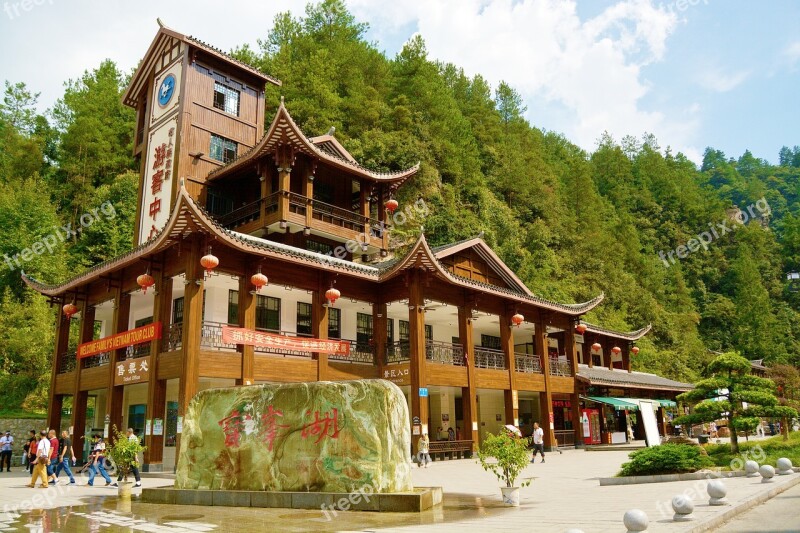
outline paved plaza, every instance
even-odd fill
[[[541,532],[562,532],[574,527],[588,533],[623,532],[622,517],[626,509],[639,508],[649,514],[651,532],[691,531],[737,506],[771,490],[800,482],[800,474],[778,477],[770,484],[762,484],[759,478],[735,478],[727,480],[729,506],[708,507],[704,481],[694,481],[601,487],[597,478],[612,476],[627,457],[628,451],[591,452],[570,450],[548,454],[546,463],[537,462],[526,469],[522,476],[534,480],[530,487],[523,489],[520,509],[506,508],[501,504],[498,481],[471,460],[438,461],[426,469],[413,468],[415,486],[442,486],[446,493],[444,506],[419,514],[393,513],[340,513],[326,517],[321,511],[276,509],[226,508],[155,505],[133,502],[130,510],[118,507],[115,489],[84,486],[85,479],[77,486],[60,485],[49,489],[31,489],[24,487],[29,479],[20,471],[0,474],[0,508],[6,511],[0,518],[0,531],[30,531],[55,532],[100,530],[106,532],[148,531],[157,532],[216,531],[412,531],[470,532],[515,531],[526,528]],[[695,504],[695,521],[681,524],[672,523],[670,499],[680,493],[690,494]],[[170,485],[169,478],[144,477],[144,487]],[[791,532],[790,525],[800,531],[800,518],[796,514],[779,530]],[[11,511],[19,508],[18,517]]]

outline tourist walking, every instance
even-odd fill
[[[58,480],[56,470],[58,465],[59,451],[59,442],[55,430],[51,429],[48,434],[48,438],[50,443],[50,463],[47,469],[49,484],[57,484]]]
[[[135,485],[137,487],[141,487],[141,483],[140,472],[135,464],[131,464],[131,470],[135,477],[136,482]],[[127,428],[127,439],[130,441],[138,441],[138,437],[134,434],[134,430],[131,428]],[[117,481],[111,486],[118,486],[118,483],[122,481],[123,477],[122,471],[118,468],[119,471]]]
[[[62,470],[66,472],[70,480],[69,485],[75,485],[76,483],[70,467],[70,460],[74,463],[76,459],[71,439],[67,430],[62,431],[61,450],[56,471],[56,477],[60,474]]]
[[[539,424],[535,422],[533,426],[533,431],[532,436],[534,449],[533,450],[533,455],[530,463],[534,463],[537,453],[541,453],[542,457],[541,463],[545,463],[545,458],[543,436],[543,429],[539,427]]]
[[[36,462],[36,450],[37,442],[36,431],[32,429],[29,432],[29,437],[25,446],[24,445],[24,450],[26,454],[27,465],[30,474],[33,474],[34,467]]]
[[[12,457],[12,449],[14,440],[10,431],[7,431],[3,437],[0,437],[0,472],[3,472],[3,465],[6,464],[6,471],[10,472],[11,461]]]
[[[429,448],[430,442],[427,433],[423,433],[423,434],[418,441],[418,465],[421,469],[424,465],[425,469],[429,463],[432,462],[431,458],[429,454]]]
[[[105,459],[105,443],[100,435],[94,435],[93,439],[94,443],[94,448],[90,460],[88,485],[93,486],[95,476],[99,473],[106,482],[106,486],[110,486],[112,481],[107,472],[104,465]]]
[[[47,436],[47,432],[42,430],[36,443],[30,448],[34,450],[34,461],[33,472],[30,484],[27,486],[34,489],[37,478],[41,480],[41,484],[40,488],[49,488],[47,472],[47,466],[50,461],[50,442]]]

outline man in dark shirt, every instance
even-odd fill
[[[59,475],[62,469],[66,472],[70,480],[69,484],[75,486],[76,482],[70,468],[70,459],[74,465],[76,459],[70,437],[68,431],[64,430],[62,434],[60,453],[58,464],[56,471],[56,477]]]
[[[24,449],[27,454],[28,468],[31,474],[33,473],[33,469],[36,461],[36,430],[29,430],[29,438],[26,445],[25,445]]]

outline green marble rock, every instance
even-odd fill
[[[410,428],[407,404],[402,391],[393,383],[383,380],[355,380],[357,381],[300,383],[235,387],[202,391],[193,398],[184,418],[175,487],[181,489],[257,490],[274,491],[348,492],[361,489],[378,493],[410,491],[412,487],[408,458],[410,451]]]

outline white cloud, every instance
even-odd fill
[[[350,0],[349,5],[360,18],[369,20],[376,33],[396,31],[403,26],[415,25],[425,40],[431,57],[463,67],[468,75],[481,74],[495,84],[504,79],[520,92],[532,110],[545,101],[550,106],[563,108],[568,112],[558,114],[558,123],[537,125],[561,131],[584,148],[591,149],[602,132],[607,130],[618,139],[627,134],[654,133],[664,146],[670,145],[684,151],[698,151],[688,146],[699,124],[694,114],[678,118],[644,108],[642,101],[651,88],[642,71],[648,65],[663,59],[667,49],[667,40],[678,24],[676,15],[656,6],[649,0],[620,0],[591,18],[581,21],[575,1],[551,0],[445,0],[434,2],[407,0],[378,5],[372,0]]]
[[[726,73],[719,69],[712,69],[703,73],[700,78],[699,83],[705,88],[712,91],[720,93],[731,91],[745,81],[751,74],[749,71],[742,71],[730,73]]]
[[[800,41],[796,41],[787,46],[784,52],[784,56],[793,64],[800,61]]]

